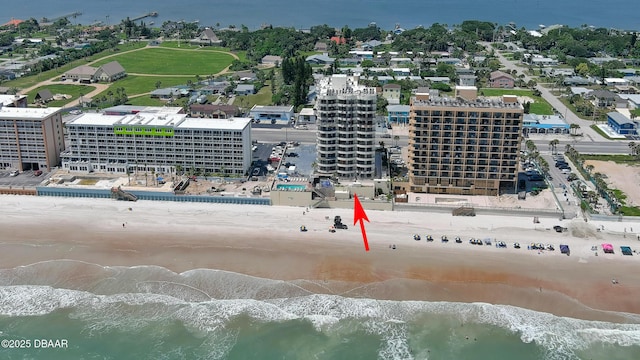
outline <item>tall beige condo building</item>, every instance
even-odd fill
[[[471,86],[457,87],[455,98],[432,96],[428,94],[417,94],[412,99],[409,126],[409,175],[410,191],[441,194],[484,195],[496,195],[505,191],[515,192],[517,184],[518,163],[523,120],[523,107],[514,96],[504,96],[499,99],[476,98],[477,89]]]
[[[375,88],[361,85],[357,76],[350,76],[339,74],[322,79],[318,85],[318,94],[316,106],[317,120],[317,162],[316,172],[320,174],[333,175],[343,178],[373,178],[375,171],[375,120],[377,96]]]
[[[0,168],[20,170],[38,170],[49,171],[60,163],[60,155],[64,148],[63,126],[61,112],[61,108],[25,108],[0,106]]]

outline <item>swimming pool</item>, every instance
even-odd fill
[[[276,187],[277,190],[281,190],[298,191],[302,191],[306,189],[306,185],[283,184],[282,184],[278,184]]]

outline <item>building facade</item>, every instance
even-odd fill
[[[125,173],[132,170],[162,173],[173,173],[178,166],[185,171],[194,170],[202,173],[244,176],[251,163],[250,118],[214,119],[189,118],[184,114],[170,114],[142,113],[120,116],[88,113],[66,123],[69,142],[68,148],[62,155],[62,167],[70,171],[91,172]]]
[[[618,134],[623,135],[637,135],[637,127],[636,123],[628,118],[624,115],[618,112],[609,112],[607,115],[607,122],[610,128]]]
[[[317,174],[334,175],[343,178],[373,178],[375,173],[375,121],[377,97],[375,88],[359,85],[357,76],[349,76],[340,74],[321,79],[317,87],[318,93],[316,106],[317,124],[317,166],[316,170]]]
[[[37,170],[48,171],[60,163],[60,155],[64,148],[63,126],[61,112],[61,108],[21,108],[0,106],[0,168],[23,171],[28,170]]]
[[[387,108],[388,117],[387,120],[387,124],[399,124],[406,125],[409,123],[410,105],[388,105]]]
[[[293,106],[274,106],[254,105],[250,111],[250,117],[257,121],[271,122],[269,121],[284,121],[289,122],[293,118],[294,114],[294,110]]]
[[[409,175],[410,191],[432,193],[472,195],[498,195],[501,189],[516,189],[517,169],[523,122],[523,108],[514,97],[502,101],[475,99],[473,95],[455,98],[431,97],[426,94],[412,98],[409,126]]]

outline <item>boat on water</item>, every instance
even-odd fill
[[[152,12],[150,12],[149,15],[151,17],[156,17],[158,16],[158,12],[154,11]]]
[[[150,21],[148,25],[154,25],[154,23],[152,20],[151,23]]]

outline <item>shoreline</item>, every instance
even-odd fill
[[[633,275],[638,266],[636,256],[621,256],[619,245],[635,245],[636,239],[623,239],[618,233],[596,232],[594,224],[565,220],[561,224],[571,230],[560,235],[549,229],[560,221],[540,218],[541,224],[533,224],[530,218],[490,216],[453,217],[449,214],[367,211],[370,222],[365,224],[371,250],[365,253],[358,226],[352,226],[352,209],[314,209],[302,216],[300,208],[159,202],[124,203],[111,200],[33,197],[4,195],[0,197],[0,229],[0,268],[11,269],[53,260],[71,260],[104,266],[159,266],[180,274],[195,269],[217,269],[268,279],[288,281],[313,293],[391,300],[478,302],[509,305],[575,318],[616,322],[637,322],[636,317],[623,314],[640,314],[640,280]],[[471,245],[467,239],[471,236],[482,239],[488,237],[507,242],[508,248]],[[590,247],[609,241],[616,247],[616,254],[595,256]],[[340,215],[349,228],[332,234],[327,231],[334,215]],[[530,242],[553,243],[557,250],[538,252],[525,249]],[[83,289],[82,275],[70,279],[63,288]],[[559,243],[571,245],[571,256],[560,255]],[[428,243],[423,238],[429,232],[436,241]],[[449,243],[440,243],[441,234],[449,235]],[[411,239],[414,232],[422,235],[421,242]],[[519,241],[523,249],[513,249],[512,241]],[[299,233],[299,226],[304,224],[310,231]],[[458,244],[452,240],[459,235],[464,243]],[[620,284],[611,284],[614,277]]]

